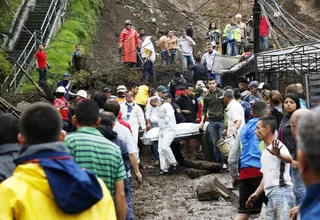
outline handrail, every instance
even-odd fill
[[[16,71],[17,67],[17,63],[21,64],[21,66],[24,66],[28,61],[32,53],[36,48],[36,46],[39,41],[39,39],[37,39],[37,30],[35,30],[31,36],[28,42],[21,53],[17,60],[15,60],[15,63],[11,70],[10,75],[6,77],[6,78],[1,86],[1,88],[3,87],[10,77],[11,76],[15,73],[13,78],[9,85],[10,88],[15,82],[20,72],[20,68]],[[52,0],[49,7],[46,15],[39,30],[41,39],[41,43],[42,43],[44,36],[45,36],[53,16],[56,11],[57,3],[58,5],[59,0]],[[33,42],[32,46],[28,49],[31,43],[32,42]],[[24,58],[23,62],[22,63],[21,59]]]
[[[50,22],[52,18],[52,17],[55,12],[56,7],[59,0],[55,0],[55,3],[53,7],[50,15],[46,26],[43,32],[43,28],[42,30],[44,23],[45,25],[46,20],[45,22],[45,19],[40,29],[41,35],[41,40],[42,40],[50,24]],[[50,7],[47,14],[48,15],[50,11]],[[54,1],[52,1],[50,6],[51,6]]]
[[[42,30],[44,25],[45,25],[46,20],[48,16],[48,14],[52,6],[55,1],[51,1],[51,3],[48,10],[44,20],[40,29],[41,30]]]
[[[26,52],[27,48],[28,48],[30,43],[33,41],[34,37],[36,37],[36,31],[34,31],[25,47],[16,61],[16,62],[20,62],[20,60]],[[20,71],[19,71],[15,74],[14,78],[10,84],[10,86],[11,86],[13,82],[16,78]],[[6,83],[9,78],[10,75],[6,77],[4,81],[2,86]],[[11,73],[14,71],[17,65],[15,63],[11,70]],[[23,65],[24,65],[26,61],[29,57],[26,57],[23,63]],[[33,49],[33,46],[32,47]]]

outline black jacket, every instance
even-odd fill
[[[175,95],[177,90],[185,90],[187,85],[187,81],[181,76],[180,77],[176,77],[172,80],[171,80],[169,85],[170,87],[170,91],[169,91],[173,99],[175,99]]]
[[[202,80],[206,81],[208,79],[207,70],[206,66],[202,64],[197,64],[191,67],[192,72],[193,70],[193,75],[194,79],[193,79],[195,83],[200,80]]]
[[[187,36],[191,37],[192,39],[193,37],[193,27],[190,25],[189,24],[186,28],[186,32]]]
[[[187,123],[188,122],[195,122],[195,121],[197,117],[198,107],[198,103],[195,97],[193,96],[189,97],[183,94],[177,99],[176,104],[180,106],[181,111],[186,110],[187,110],[191,111],[191,114],[187,114],[183,113],[184,117]]]
[[[14,160],[17,158],[18,158],[20,150],[21,150],[22,146],[17,143],[12,143],[14,144],[5,144],[0,146],[0,183],[11,176],[16,166],[14,162],[12,161]]]
[[[186,122],[186,121],[183,114],[182,113],[180,107],[175,103],[171,102],[171,104],[174,110],[176,122],[177,124]]]

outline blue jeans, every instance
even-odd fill
[[[219,73],[213,73],[212,70],[208,70],[207,73],[208,78],[212,78],[216,79],[218,85],[221,85],[221,78]]]
[[[260,36],[260,43],[261,51],[267,51],[269,46],[268,41],[268,36]]]
[[[222,135],[222,131],[224,126],[224,120],[220,120],[222,121],[213,122],[209,122],[209,124],[207,128],[210,135],[210,138],[212,142],[213,146],[213,150],[215,155],[215,159],[217,163],[221,163],[221,164],[225,163],[224,157],[220,151],[217,146],[217,142],[221,139]]]
[[[149,80],[149,76],[151,76],[154,80],[155,75],[154,70],[154,65],[152,61],[148,60],[146,61],[145,62],[143,68],[143,78],[144,82],[147,82]]]
[[[170,64],[177,64],[178,62],[178,50],[176,49],[172,49],[171,51],[170,49],[171,57],[170,55],[169,60]]]
[[[292,169],[291,175],[292,173],[292,178],[294,194],[296,198],[296,205],[300,205],[303,201],[306,195],[306,188],[301,178],[301,176],[299,172],[299,169]]]
[[[166,51],[161,51],[162,61],[163,59],[163,65],[168,65],[168,52]]]
[[[155,142],[152,148],[153,152],[153,155],[155,160],[159,160],[158,144],[158,142]],[[158,123],[151,123],[151,128],[153,128],[158,127]]]
[[[182,60],[182,64],[183,72],[187,72],[187,67],[188,61],[191,66],[195,65],[193,55],[183,55]]]
[[[239,55],[239,47],[236,41],[234,40],[235,41],[231,41],[227,43],[227,52],[228,56],[235,56]]]
[[[268,202],[266,212],[266,220],[288,220],[290,216],[289,210],[295,206],[295,199],[292,187],[280,187],[274,191],[271,195],[267,196],[268,198]]]
[[[132,199],[132,190],[131,192],[132,186],[132,182],[131,177],[127,177],[124,181],[125,195],[127,206],[127,213],[126,220],[134,220],[133,208]]]

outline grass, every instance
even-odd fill
[[[89,50],[89,46],[95,38],[94,37],[98,26],[99,18],[99,11],[103,4],[100,0],[70,0],[67,11],[67,19],[62,25],[57,36],[51,40],[46,50],[48,63],[53,67],[49,70],[48,79],[50,85],[55,84],[57,80],[61,78],[62,73],[68,72],[69,62],[71,63],[72,58],[71,56],[75,49],[75,44],[82,44],[81,54],[85,54]],[[31,91],[36,89],[27,81],[25,84],[21,86],[21,91]],[[37,82],[38,80],[38,72],[34,70],[31,74],[33,79]]]
[[[8,1],[10,5],[10,8],[5,1],[0,1],[0,32],[3,33],[8,34],[10,30],[12,21],[13,21],[14,16],[22,2],[22,0],[17,0],[13,1]]]

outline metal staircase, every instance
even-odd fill
[[[6,86],[10,88],[14,87],[16,89],[22,77],[21,69],[16,65],[17,61],[24,69],[28,69],[30,67],[34,65],[34,55],[37,49],[37,45],[41,43],[45,44],[50,33],[53,24],[60,6],[60,0],[37,0],[33,11],[30,12],[27,20],[24,25],[19,38],[13,50],[8,52],[8,57],[14,65],[9,76],[5,80],[1,87]]]

